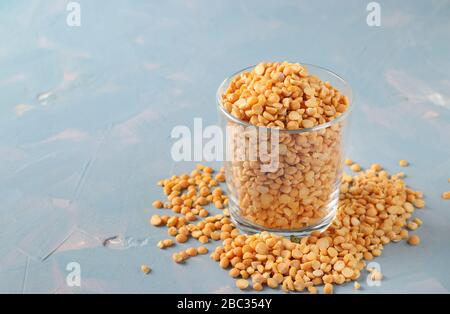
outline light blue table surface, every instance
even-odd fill
[[[205,126],[217,123],[215,92],[222,80],[234,71],[263,60],[291,60],[320,65],[333,70],[351,82],[355,95],[349,157],[366,166],[378,161],[391,172],[406,171],[409,186],[425,193],[427,206],[417,214],[425,223],[417,232],[423,241],[420,246],[412,247],[403,242],[387,246],[378,262],[385,277],[380,286],[368,287],[363,273],[361,293],[450,292],[450,202],[439,197],[443,191],[450,190],[450,70],[450,1],[381,1],[381,26],[369,27],[366,22],[368,1],[103,1],[81,0],[81,27],[69,27],[66,23],[68,1],[13,0],[0,2],[0,182],[0,292],[21,293],[137,292],[194,293],[239,292],[228,274],[207,256],[190,259],[184,266],[173,263],[170,255],[180,247],[161,251],[155,244],[167,235],[164,230],[148,226],[148,219],[156,210],[151,207],[152,200],[164,197],[155,181],[193,168],[194,162],[173,163],[170,153],[172,128],[177,125],[193,126],[193,117],[202,117]],[[68,287],[66,265],[73,261],[81,265],[81,287]],[[350,284],[334,288],[336,293],[355,293]],[[153,271],[148,277],[139,272],[142,263],[150,265]],[[410,160],[410,168],[399,168],[398,159]],[[115,236],[107,248],[102,245],[103,240]]]

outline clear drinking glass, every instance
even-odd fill
[[[249,233],[265,231],[286,235],[305,236],[316,230],[321,231],[327,228],[335,217],[339,199],[339,189],[343,170],[349,113],[352,107],[352,92],[348,83],[335,73],[318,66],[304,64],[308,69],[309,73],[332,85],[350,100],[350,105],[344,113],[330,122],[310,128],[294,130],[283,130],[254,126],[233,116],[222,106],[221,97],[234,77],[245,71],[251,71],[253,66],[244,69],[227,78],[220,86],[217,92],[217,103],[222,131],[226,134],[226,147],[225,170],[231,219],[238,228]]]

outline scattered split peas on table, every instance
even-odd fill
[[[355,280],[354,289],[360,289],[360,285],[357,281],[365,267],[365,261],[381,255],[385,244],[405,240],[412,246],[420,244],[420,238],[416,235],[410,235],[408,230],[415,230],[422,224],[422,220],[412,216],[416,208],[424,208],[423,194],[407,187],[402,178],[396,175],[390,175],[378,164],[374,164],[367,170],[358,172],[356,176],[344,174],[340,192],[340,199],[337,216],[330,227],[322,233],[315,232],[296,243],[286,238],[265,232],[253,235],[241,234],[231,222],[227,208],[219,208],[223,214],[205,216],[195,223],[186,218],[187,213],[195,213],[196,219],[207,204],[220,200],[222,204],[227,204],[227,198],[221,189],[214,184],[210,186],[213,170],[200,165],[189,175],[174,176],[159,182],[168,196],[168,202],[154,202],[156,209],[163,203],[163,208],[172,210],[175,214],[179,213],[177,206],[187,207],[182,216],[153,215],[150,220],[151,224],[158,227],[166,226],[169,234],[181,244],[192,239],[203,243],[211,241],[222,241],[222,244],[214,249],[210,256],[222,268],[228,270],[230,277],[236,278],[236,287],[243,290],[251,288],[256,291],[263,290],[265,286],[272,289],[280,288],[284,291],[307,291],[311,293],[318,293],[317,286],[323,286],[322,293],[333,293],[333,286]],[[171,254],[175,263],[183,263],[195,256],[208,253],[208,249],[202,246],[185,249]],[[372,280],[383,280],[383,274],[375,270],[369,270]],[[158,246],[164,248],[175,245],[173,240],[167,239],[159,241]],[[209,188],[209,194],[199,192],[205,187]],[[218,174],[225,175],[222,168]],[[221,176],[219,182],[223,182],[225,178]]]
[[[264,289],[281,287],[282,291],[307,291],[317,293],[317,286],[323,286],[323,293],[333,293],[333,286],[358,279],[365,266],[365,261],[381,255],[385,244],[408,239],[408,244],[417,245],[420,241],[417,235],[409,235],[409,231],[416,230],[422,223],[421,219],[412,216],[416,208],[424,208],[423,194],[407,187],[403,180],[404,172],[390,176],[378,163],[364,171],[359,164],[349,159],[344,161],[357,175],[344,174],[341,186],[337,215],[329,228],[321,233],[315,232],[297,242],[265,232],[253,235],[241,234],[229,220],[228,198],[218,185],[226,180],[223,167],[214,177],[214,169],[200,164],[191,173],[173,177],[159,182],[167,197],[167,202],[155,201],[152,206],[159,209],[165,208],[183,216],[153,215],[149,222],[155,226],[167,226],[169,235],[181,244],[193,239],[205,244],[211,241],[222,241],[222,245],[216,247],[210,256],[236,280],[236,286],[243,290],[250,286],[248,279],[252,280],[252,288],[257,291]],[[317,203],[309,202],[323,195],[329,195],[331,189],[340,179],[335,170],[340,167],[341,145],[341,125],[337,124],[317,134],[284,135],[280,139],[280,152],[284,173],[280,173],[280,177],[266,176],[263,185],[258,181],[262,178],[254,165],[247,163],[237,163],[232,167],[228,185],[237,187],[239,206],[245,219],[269,228],[294,229],[312,224],[326,214]],[[332,121],[343,114],[348,108],[349,100],[331,85],[308,73],[307,67],[286,62],[259,63],[253,70],[243,72],[232,79],[225,93],[221,95],[222,105],[230,114],[242,121],[258,126],[291,130],[309,128]],[[325,164],[300,165],[298,154],[318,155],[314,148],[319,145],[323,148],[320,156],[328,156]],[[172,254],[175,263],[182,263],[201,252],[192,247]],[[212,216],[204,207],[211,203],[223,213]],[[371,270],[372,280],[381,280],[384,276],[380,272]],[[166,239],[157,244],[161,249],[169,246]],[[399,165],[403,167],[409,166],[407,160],[400,160]],[[360,288],[359,283],[355,282],[355,290]],[[308,190],[301,185],[306,183]]]

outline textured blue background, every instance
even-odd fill
[[[221,81],[230,73],[263,60],[282,60],[301,61],[330,68],[349,80],[355,94],[350,157],[365,166],[378,161],[390,171],[405,170],[409,186],[425,192],[428,207],[417,214],[426,222],[417,232],[422,238],[422,246],[410,247],[403,243],[389,245],[377,260],[386,278],[379,287],[367,287],[362,276],[363,289],[356,293],[449,292],[450,286],[450,203],[440,199],[440,193],[450,189],[450,82],[449,74],[450,6],[449,1],[381,1],[381,27],[369,27],[366,23],[366,1],[104,1],[80,0],[82,27],[67,27],[66,1],[13,0],[0,2],[0,92],[0,292],[238,292],[232,279],[205,255],[192,259],[184,266],[173,264],[169,256],[176,248],[162,251],[156,248],[157,241],[166,236],[164,231],[149,227],[147,219],[152,214],[151,201],[164,195],[155,183],[158,179],[192,168],[192,163],[173,163],[170,156],[170,131],[177,124],[192,126],[194,117],[203,117],[205,125],[216,123],[215,92]],[[73,288],[66,286],[66,264],[75,261],[82,266],[82,286]],[[150,276],[143,276],[139,269],[142,263],[148,263],[154,270]],[[102,247],[102,240],[112,236],[119,236],[108,248]],[[410,160],[410,168],[398,169],[398,159]],[[337,293],[354,291],[351,284],[334,289]]]

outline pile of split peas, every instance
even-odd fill
[[[149,219],[152,225],[158,227],[166,226],[168,238],[160,241],[157,247],[165,249],[195,240],[201,243],[176,251],[172,256],[175,263],[184,263],[190,258],[200,254],[207,254],[209,249],[202,245],[212,241],[221,241],[210,254],[211,258],[228,271],[230,276],[236,279],[236,286],[241,289],[251,288],[258,291],[268,288],[275,289],[280,288],[284,291],[306,291],[317,294],[319,285],[324,293],[333,293],[333,287],[354,280],[354,288],[359,289],[360,285],[357,281],[366,266],[365,262],[381,255],[385,244],[406,240],[411,245],[418,245],[420,240],[419,236],[411,233],[423,224],[422,220],[413,216],[416,208],[425,208],[423,194],[406,186],[403,172],[391,175],[378,164],[374,164],[368,169],[364,170],[357,164],[350,160],[345,160],[354,174],[343,174],[337,216],[328,229],[322,233],[314,232],[310,236],[299,239],[290,239],[264,232],[252,235],[242,234],[235,227],[230,220],[227,206],[228,198],[219,186],[225,179],[223,168],[216,172],[211,168],[200,164],[190,173],[165,179],[158,182],[167,196],[167,201],[163,202],[159,200],[152,203],[155,208],[163,210],[172,210],[170,214],[155,214]],[[368,269],[371,280],[382,280],[383,274],[375,269]],[[212,216],[205,207],[211,203],[223,212]],[[151,268],[143,264],[142,271],[148,274]]]

